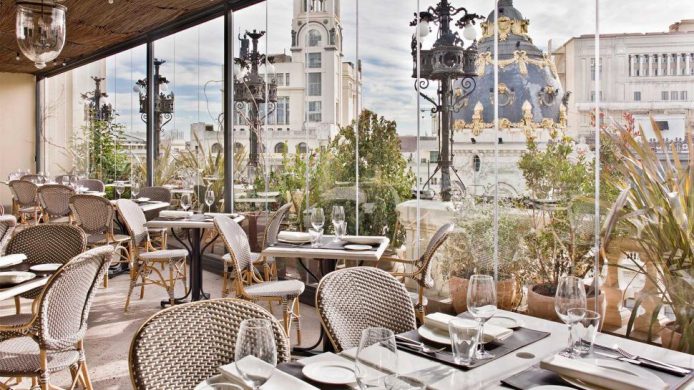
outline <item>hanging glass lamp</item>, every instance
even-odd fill
[[[19,48],[24,55],[33,62],[38,69],[44,68],[47,63],[58,57],[64,46],[66,38],[66,14],[67,8],[53,0],[17,1],[16,26],[16,36]]]

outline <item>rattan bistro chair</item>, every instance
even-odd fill
[[[177,280],[182,280],[187,291],[186,274],[186,260],[188,253],[185,249],[154,250],[151,244],[148,230],[145,226],[146,218],[141,208],[135,203],[128,199],[119,199],[116,203],[117,209],[131,237],[130,254],[132,261],[130,265],[131,273],[131,278],[129,290],[124,309],[127,312],[133,289],[138,286],[141,288],[140,299],[144,298],[144,289],[146,285],[154,284],[163,287],[167,291],[171,304],[174,304],[175,285]],[[168,278],[158,268],[164,269],[168,267]],[[155,274],[158,278],[151,278]],[[156,267],[157,263],[161,267]]]
[[[98,282],[107,270],[113,249],[109,247],[100,247],[81,254],[68,262],[50,278],[38,301],[36,315],[18,315],[0,318],[0,323],[9,325],[0,325],[0,333],[2,337],[0,344],[0,377],[27,377],[38,378],[40,389],[57,389],[49,383],[51,373],[69,368],[72,375],[72,389],[80,382],[87,389],[93,388],[90,380],[83,347],[83,342],[87,327],[87,321],[92,301],[96,291]]]
[[[75,191],[70,187],[59,184],[47,184],[38,188],[37,192],[39,201],[42,211],[43,221],[49,223],[71,223],[72,221],[70,215],[70,204],[69,206],[70,197],[74,195]]]
[[[278,355],[278,363],[288,362],[290,358],[290,350],[289,341],[281,325],[269,312],[259,305],[239,299],[227,298],[194,302],[176,306],[160,311],[147,320],[136,333],[131,344],[129,358],[129,369],[133,388],[137,390],[181,389],[192,389],[201,382],[219,373],[219,367],[233,361],[237,335],[241,322],[246,319],[262,318],[268,320],[272,323]]]
[[[20,179],[20,180],[33,182],[36,184],[41,184],[46,183],[46,177],[42,175],[34,174],[29,174],[27,175],[23,175]]]
[[[427,245],[425,252],[417,260],[407,259],[402,259],[395,257],[382,257],[379,261],[386,261],[405,264],[406,268],[404,272],[392,272],[391,275],[400,278],[411,279],[417,283],[418,288],[416,293],[409,293],[416,310],[418,320],[423,323],[426,312],[428,300],[424,293],[425,288],[432,288],[434,283],[431,273],[433,256],[441,245],[446,241],[448,237],[455,228],[455,224],[449,223],[440,227],[434,234]]]
[[[14,207],[18,213],[20,223],[27,223],[27,216],[32,216],[35,223],[38,223],[41,211],[38,201],[37,194],[37,185],[30,181],[20,180],[12,180],[9,184],[13,197]]]
[[[16,217],[9,215],[0,215],[0,256],[3,256],[5,254],[5,250],[15,230],[17,223]]]
[[[6,250],[6,254],[24,254],[28,257],[25,262],[28,266],[51,263],[65,263],[86,250],[86,235],[80,228],[73,225],[63,225],[41,224],[42,225],[28,227],[14,235],[8,244]],[[41,293],[44,288],[36,288],[15,297],[17,315],[21,311],[20,298],[35,300]]]
[[[87,188],[88,191],[101,192],[105,192],[105,186],[103,182],[103,181],[96,179],[80,179],[82,180],[77,180],[77,186],[83,187]]]
[[[387,272],[374,267],[352,267],[332,272],[323,277],[319,284],[316,294],[316,308],[320,317],[321,323],[337,352],[358,346],[362,331],[369,327],[383,327],[391,330],[396,334],[416,329],[416,323],[414,307],[406,289],[401,283]]]
[[[304,282],[296,280],[268,281],[253,284],[252,277],[244,278],[242,273],[252,267],[252,260],[249,241],[241,226],[227,216],[216,216],[214,220],[215,226],[223,240],[231,256],[235,277],[234,281],[236,296],[240,298],[250,300],[254,302],[258,301],[277,302],[281,304],[283,309],[283,321],[285,332],[289,335],[292,322],[296,321],[296,328],[298,344],[301,344],[300,310],[300,303],[298,298],[305,288]]]

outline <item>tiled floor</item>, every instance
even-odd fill
[[[128,313],[124,313],[123,309],[128,287],[128,275],[122,275],[110,280],[108,289],[101,288],[97,293],[89,319],[89,326],[85,342],[87,360],[94,388],[99,390],[126,389],[132,388],[128,370],[128,353],[132,336],[144,321],[160,309],[159,301],[167,296],[164,290],[155,286],[148,286],[143,300],[139,300],[139,291],[134,293]],[[319,322],[314,308],[303,304],[301,308],[302,320],[302,339],[304,345],[313,344],[318,338]],[[221,276],[208,272],[204,272],[204,289],[215,298],[221,297]],[[54,375],[55,383],[60,386],[70,386],[69,372],[62,372]],[[0,316],[14,313],[14,302],[10,300],[0,303]],[[29,380],[15,388],[22,389],[29,389]],[[30,310],[29,301],[24,301],[24,313]],[[281,314],[275,305],[275,315],[281,318]],[[292,328],[292,345],[295,341],[295,333]]]

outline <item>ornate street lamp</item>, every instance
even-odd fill
[[[155,158],[158,158],[161,135],[164,126],[172,120],[174,111],[174,93],[168,90],[168,81],[165,77],[160,75],[160,66],[166,62],[165,60],[154,59],[155,72],[154,77],[155,84],[154,89],[156,99],[154,103],[155,108],[154,117],[155,122],[154,126],[155,130],[154,142]],[[142,79],[137,81],[133,89],[135,92],[139,92],[139,97],[141,118],[146,124],[147,120],[147,79]]]
[[[246,31],[243,37],[238,36],[241,43],[239,57],[234,59],[234,99],[237,112],[244,114],[245,105],[249,105],[247,121],[249,127],[250,139],[249,166],[254,168],[258,166],[258,158],[259,152],[258,137],[261,127],[262,121],[275,110],[277,99],[277,86],[273,66],[269,62],[267,71],[269,82],[264,79],[264,72],[260,65],[266,63],[266,55],[258,53],[258,40],[265,35],[265,31],[254,31],[252,32]],[[259,109],[261,103],[266,103],[267,98],[266,112],[261,113]],[[252,43],[252,50],[249,50],[249,38]]]
[[[464,8],[456,8],[450,5],[448,0],[441,0],[436,7],[430,7],[416,17],[409,25],[417,28],[411,44],[413,60],[413,78],[417,79],[415,86],[421,96],[434,105],[431,111],[441,116],[441,125],[439,130],[440,148],[439,161],[432,176],[441,170],[441,196],[443,201],[451,201],[451,186],[450,173],[453,158],[452,149],[453,143],[452,114],[462,108],[461,103],[475,88],[477,75],[475,69],[478,53],[476,43],[476,33],[473,26],[482,16],[470,13]],[[430,33],[430,22],[439,26],[437,38],[432,48],[427,50],[421,49],[421,39]],[[438,82],[437,99],[431,98],[420,90],[428,88],[430,80]],[[463,37],[472,43],[468,48],[464,48],[464,43],[457,31],[452,31],[451,25],[454,21],[458,29],[463,29]],[[453,83],[460,78],[462,88],[453,89]],[[455,22],[454,18],[459,14],[463,15]],[[419,40],[419,65],[418,62],[418,42]]]
[[[95,90],[80,94],[85,101],[85,118],[91,122],[94,121],[111,121],[113,114],[113,109],[111,104],[108,100],[108,94],[100,89],[100,85],[104,78],[93,76],[91,77],[95,84]]]

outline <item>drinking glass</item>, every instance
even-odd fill
[[[375,387],[386,388],[386,380],[389,376],[397,371],[397,349],[394,334],[390,329],[375,327],[371,327],[363,330],[357,352],[355,362],[355,374],[359,388],[363,390]]]
[[[118,198],[120,199],[125,189],[125,183],[122,181],[116,181],[115,184],[115,188]]]
[[[311,212],[311,224],[315,230],[322,230],[323,227],[325,222],[325,218],[323,209],[319,207],[314,207]]]
[[[476,274],[471,277],[469,282],[467,294],[467,304],[468,310],[477,320],[480,324],[480,328],[478,336],[478,341],[480,348],[476,355],[477,359],[489,359],[495,356],[484,350],[483,335],[484,323],[495,314],[497,307],[496,287],[493,278],[488,275],[480,275]]]
[[[191,197],[189,193],[185,193],[181,195],[180,203],[181,207],[184,211],[187,211],[191,206]]]
[[[61,180],[61,184],[65,186],[70,186],[70,177],[68,176],[63,176]]]
[[[576,335],[578,336],[575,345],[574,352],[580,355],[586,355],[592,352],[594,342],[597,335],[601,319],[600,313],[590,310],[577,308],[568,310],[569,316],[572,316],[580,318],[574,325]]]
[[[137,199],[139,192],[140,194],[141,187],[140,182],[136,180],[132,182],[131,191],[131,198],[136,199]]]
[[[251,385],[253,389],[257,389],[268,381],[273,374],[277,363],[277,350],[272,326],[269,320],[265,319],[246,319],[241,322],[236,342],[235,355],[235,361],[236,367],[244,380]]]
[[[323,229],[318,229],[318,230],[311,228],[309,228],[309,233],[311,241],[311,245],[313,248],[317,248],[321,246],[321,240],[323,233]]]
[[[456,317],[450,321],[448,325],[454,360],[456,364],[463,365],[470,365],[477,349],[478,341],[480,337],[480,325],[475,321]]]
[[[567,348],[561,355],[569,357],[574,357],[574,347],[575,341],[573,335],[573,325],[580,321],[582,318],[581,314],[585,314],[585,311],[581,312],[577,312],[572,315],[569,314],[570,309],[586,309],[586,294],[583,280],[574,276],[564,276],[560,278],[555,297],[555,310],[560,319],[568,325],[569,331],[568,343]]]
[[[205,193],[205,204],[208,205],[208,212],[211,212],[211,205],[214,203],[215,199],[215,194],[211,187],[208,187]]]
[[[334,205],[332,208],[332,221],[335,232],[335,240],[338,241],[342,239],[344,234],[341,234],[342,230],[342,225],[345,221],[345,217],[344,206]]]
[[[346,221],[342,221],[335,225],[335,229],[336,241],[340,241],[344,239],[347,233],[347,223]]]

